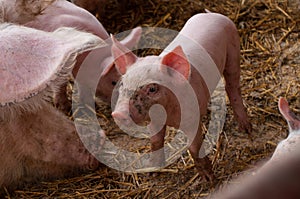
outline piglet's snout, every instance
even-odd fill
[[[119,111],[116,111],[112,112],[112,114],[113,118],[120,121],[123,120],[127,120],[128,118],[126,113]]]
[[[129,108],[127,104],[127,106],[123,104],[117,108],[112,112],[112,116],[116,122],[121,124],[124,125],[129,125],[130,121]]]

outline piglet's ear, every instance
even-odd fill
[[[111,35],[111,37],[113,44],[111,48],[112,56],[113,56],[116,67],[121,74],[123,75],[125,74],[127,69],[137,60],[137,56],[128,49],[118,41],[117,41],[113,35]]]
[[[162,60],[162,65],[164,65],[173,69],[180,73],[187,79],[189,78],[190,74],[190,65],[185,55],[181,46],[177,46],[176,48],[169,53],[164,56]]]
[[[281,98],[283,97],[279,98],[278,105],[280,112],[286,120],[288,123],[290,130],[294,131],[299,130],[300,130],[300,121],[297,117],[290,109],[288,103],[285,98]]]
[[[106,75],[110,72],[115,69],[115,65],[114,63],[113,56],[112,58],[111,56],[103,60],[101,64],[101,68],[105,68],[104,69],[101,74],[102,75]]]
[[[280,111],[280,112],[284,117],[286,120],[290,120],[291,119],[289,115],[290,111],[288,103],[285,98],[280,97],[278,103],[278,107]]]

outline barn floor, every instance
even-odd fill
[[[111,0],[106,5],[105,12],[98,16],[101,22],[109,33],[115,34],[138,26],[149,27],[161,27],[179,31],[189,17],[197,13],[204,12],[204,9],[224,14],[233,20],[239,30],[241,45],[241,84],[243,98],[253,126],[253,131],[250,139],[247,135],[238,131],[237,124],[233,117],[232,111],[228,104],[228,110],[225,125],[217,147],[209,157],[213,162],[214,171],[219,185],[227,182],[233,177],[244,172],[248,169],[254,168],[257,163],[271,156],[278,142],[286,137],[288,131],[287,124],[278,111],[277,102],[280,96],[288,98],[291,108],[300,115],[300,72],[298,68],[300,64],[300,4],[298,0],[192,0],[181,1],[153,0],[148,1],[132,0],[123,8],[115,1]],[[104,166],[94,172],[82,174],[72,178],[36,184],[32,185],[28,184],[24,188],[5,194],[3,198],[138,198],[142,199],[153,198],[201,198],[209,195],[215,188],[203,183],[197,173],[192,160],[188,153],[184,153],[178,161],[165,169],[152,175],[144,173],[138,174],[126,174]],[[108,132],[108,137],[121,145],[124,140],[130,144],[130,139],[124,137],[111,119],[109,106],[99,103],[98,112],[100,122]],[[140,56],[150,53],[156,53],[156,50],[138,51]]]

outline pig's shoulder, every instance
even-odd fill
[[[222,26],[229,25],[234,25],[234,24],[231,20],[231,19],[224,15],[217,13],[198,13],[190,18],[187,23],[202,23],[200,24],[206,23],[211,24],[215,26],[215,28],[219,28],[221,26],[216,26],[214,25],[218,24]]]

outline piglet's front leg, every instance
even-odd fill
[[[215,179],[214,172],[213,174],[212,166],[211,162],[207,156],[203,158],[201,158],[199,157],[199,153],[201,146],[203,142],[204,135],[202,129],[202,123],[200,123],[198,131],[196,135],[192,141],[191,145],[189,148],[189,150],[194,160],[196,168],[197,168],[199,174],[202,178],[205,181],[209,181],[207,182],[213,183]],[[190,137],[189,134],[188,137]]]
[[[213,183],[215,179],[215,177],[212,168],[211,162],[207,156],[203,158],[195,157],[194,156],[195,165],[200,176],[202,177],[203,181],[209,181],[207,182]]]
[[[157,133],[150,138],[151,146],[151,148],[152,152],[156,151],[163,148],[164,147],[164,143],[166,128],[165,124],[164,127]],[[150,165],[156,167],[160,167],[164,165],[165,165],[165,157],[164,150],[160,150],[159,153],[160,154],[154,153],[156,154],[152,153],[150,157]]]

